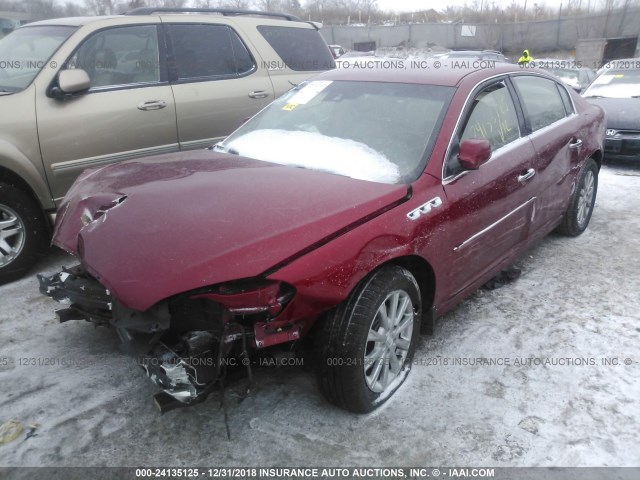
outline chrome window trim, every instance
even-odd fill
[[[490,158],[485,164],[492,162],[496,158],[497,158],[529,141],[530,141],[530,136],[522,136],[517,139],[503,146],[492,152],[492,154]],[[448,185],[473,170],[463,170],[463,171],[453,176],[450,176],[442,180],[442,185],[444,186]]]
[[[545,133],[551,130],[556,128],[566,122],[572,120],[574,116],[578,115],[574,113],[574,114],[565,117],[556,121],[551,124],[541,128],[529,134],[527,137],[533,139],[537,137],[542,133]]]

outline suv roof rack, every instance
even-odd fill
[[[226,9],[222,8],[185,8],[175,7],[177,8],[165,7],[160,8],[152,7],[140,7],[126,12],[125,15],[150,15],[156,13],[218,13],[224,16],[232,16],[251,15],[271,17],[280,18],[291,21],[302,21],[301,19],[293,15],[287,14],[253,10]]]

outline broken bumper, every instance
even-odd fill
[[[171,328],[171,316],[169,306],[164,302],[144,312],[137,312],[120,305],[106,288],[79,265],[54,274],[38,275],[41,293],[67,306],[56,312],[60,322],[72,320],[85,320],[100,326],[107,326],[115,329],[122,342],[122,350],[134,357],[147,374],[166,393],[156,396],[156,405],[163,411],[197,403],[205,398],[220,378],[222,358],[232,352],[235,341],[245,333],[237,325],[211,321],[210,331]]]

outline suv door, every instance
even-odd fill
[[[273,88],[267,72],[258,66],[258,60],[252,55],[235,30],[226,25],[214,24],[172,23],[166,26],[171,47],[172,55],[170,74],[173,92],[177,107],[178,136],[181,150],[208,146],[227,136],[247,118],[253,115],[273,100],[274,96]]]
[[[54,99],[39,91],[36,102],[39,140],[47,176],[54,199],[61,199],[77,176],[85,169],[132,158],[178,150],[174,100],[167,80],[159,43],[157,25],[140,25],[112,27],[95,32],[83,41],[62,67],[68,69],[83,68],[92,80],[89,91],[73,98]]]
[[[531,182],[536,186],[537,195],[536,204],[536,214],[534,219],[533,228],[538,236],[545,235],[565,213],[570,195],[573,177],[571,173],[572,168],[580,162],[582,141],[588,134],[581,125],[580,116],[576,114],[566,87],[550,79],[532,75],[519,75],[512,78],[525,114],[526,128],[536,152],[535,168],[537,177]]]
[[[469,100],[444,169],[444,190],[449,204],[448,213],[450,219],[446,242],[450,259],[448,274],[452,295],[454,296],[486,274],[514,252],[527,236],[535,195],[530,183],[534,170],[535,151],[529,139],[521,135],[521,118],[514,102],[508,80],[502,79],[484,86]],[[473,138],[488,139],[492,148],[492,157],[476,171],[464,171],[458,161],[459,146],[464,140]]]

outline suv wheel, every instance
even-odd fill
[[[338,406],[357,413],[366,413],[382,405],[403,383],[409,371],[418,340],[422,313],[419,287],[413,275],[404,268],[393,266],[379,270],[367,279],[345,302],[330,313],[323,323],[318,338],[318,381],[320,389],[328,400]]]
[[[29,195],[12,185],[0,183],[0,284],[16,279],[26,272],[34,263],[46,245],[46,228],[42,214],[39,208]]]

